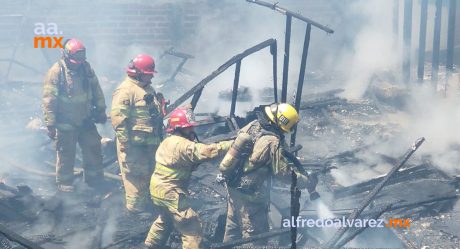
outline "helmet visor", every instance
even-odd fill
[[[82,50],[79,50],[74,53],[69,55],[69,60],[74,63],[81,63],[85,61],[86,59],[86,52],[83,48]]]

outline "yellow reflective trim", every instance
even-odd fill
[[[50,85],[45,85],[43,89],[44,93],[46,94],[50,94],[56,96],[57,96],[58,92],[58,88],[56,86]]]
[[[168,177],[175,179],[187,179],[189,178],[191,174],[191,170],[185,169],[181,169],[171,168],[161,165],[163,164],[156,163],[154,173],[156,173],[163,176]]]
[[[134,108],[132,111],[132,115],[136,117],[150,117],[150,114],[148,110],[143,110],[138,108]]]
[[[174,209],[178,209],[178,200],[173,200],[163,199],[152,196],[152,200],[154,204],[160,206]]]
[[[58,96],[59,100],[65,103],[81,103],[86,101],[90,98],[88,98],[88,94],[83,94],[79,95],[70,97],[66,96]]]
[[[129,110],[129,106],[123,105],[114,105],[113,107],[112,105],[111,112],[120,111]]]

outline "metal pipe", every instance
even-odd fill
[[[239,81],[240,76],[241,60],[240,60],[236,63],[235,72],[234,83],[233,85],[232,98],[230,114],[230,117],[234,116],[236,107],[236,103],[238,91]]]
[[[439,61],[440,43],[441,29],[442,7],[442,0],[436,0],[436,12],[434,28],[433,48],[432,55],[432,70],[431,81],[434,86],[437,86],[439,67]]]
[[[404,5],[404,13],[403,36],[403,80],[407,85],[410,81],[410,77],[411,69],[410,63],[411,49],[411,44],[412,22],[412,13],[413,1],[411,0],[405,0]]]
[[[300,20],[310,24],[328,33],[334,33],[334,30],[333,30],[326,26],[320,24],[314,21],[295,12],[289,10],[278,5],[277,3],[273,4],[258,0],[245,0],[248,2],[253,3],[270,8],[281,13],[285,15],[290,15]]]
[[[298,112],[300,109],[301,99],[302,95],[305,76],[306,63],[308,55],[309,46],[311,34],[311,24],[308,24],[306,29],[304,41],[303,49],[300,68],[299,77],[297,88],[294,106],[295,104],[295,108]],[[295,146],[297,129],[297,126],[295,126],[292,135],[291,134],[290,146],[293,147]]]
[[[272,64],[273,68],[272,69],[273,77],[273,81],[274,97],[275,103],[278,103],[278,97],[277,78],[277,43],[275,39],[275,42],[270,45],[270,52],[272,55]]]
[[[418,66],[417,75],[419,83],[423,83],[424,75],[424,64],[425,58],[426,40],[427,20],[428,0],[422,0],[421,5],[420,29],[419,40]]]
[[[284,56],[283,69],[283,73],[281,98],[281,102],[285,103],[287,99],[287,92],[289,64],[290,46],[291,29],[292,17],[291,15],[287,14],[286,17],[286,22],[285,41]]]

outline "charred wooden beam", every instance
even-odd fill
[[[408,84],[410,80],[410,71],[411,73],[410,59],[412,27],[412,15],[413,1],[411,0],[405,0],[404,9],[404,14],[403,37],[403,77],[404,83]]]
[[[0,233],[10,240],[18,243],[28,249],[44,249],[44,248],[33,242],[27,239],[16,233],[1,225],[0,226]]]
[[[454,200],[460,198],[460,195],[447,195],[449,196],[438,197],[430,199],[407,203],[398,204],[394,204],[387,210],[390,211],[394,211],[399,209],[408,208],[412,208],[424,205],[446,201]],[[349,208],[347,209],[335,209],[331,210],[332,213],[337,216],[344,215],[349,215],[352,213],[353,209]],[[302,210],[302,215],[316,215],[317,211],[318,210]],[[373,210],[371,210],[367,212],[368,214],[372,214],[377,211]]]
[[[457,0],[450,0],[449,3],[449,9],[448,24],[447,45],[447,58],[446,67],[448,74],[451,74],[453,70],[454,50],[455,33],[456,11],[456,4]]]
[[[302,101],[300,106],[299,109],[300,110],[315,109],[324,108],[332,105],[345,104],[347,103],[346,99],[345,99],[338,97],[334,97],[330,98],[316,100],[308,101]]]
[[[293,169],[291,172],[291,186],[290,190],[291,198],[291,218],[296,220],[299,215],[301,191],[298,189],[297,184],[297,175]],[[290,230],[291,242],[291,249],[296,249],[297,247],[297,227],[295,226],[291,226]]]
[[[238,90],[240,75],[241,64],[241,60],[236,62],[235,71],[234,81],[232,93],[232,99],[230,113],[230,117],[234,116],[236,108],[236,104],[237,98]]]
[[[276,42],[270,46],[270,52],[272,56],[272,71],[273,81],[274,99],[275,103],[278,103],[278,96],[277,77],[277,46]]]
[[[168,106],[167,111],[168,114],[172,112],[176,108],[178,107],[191,97],[194,96],[194,99],[191,101],[196,103],[201,95],[202,91],[207,84],[212,80],[225,71],[231,66],[237,62],[250,55],[266,47],[273,46],[271,45],[276,44],[276,39],[269,39],[252,47],[248,49],[241,53],[234,56],[223,64],[216,70],[202,80],[188,91],[178,98],[175,102]]]
[[[295,103],[294,104],[297,111],[299,111],[300,110],[301,100],[303,88],[305,77],[305,72],[308,53],[310,41],[311,33],[311,24],[308,24],[306,29],[304,41],[303,51],[302,53],[300,69],[298,82],[295,99]],[[297,130],[297,125],[296,125],[291,136],[290,145],[291,147],[295,146]]]
[[[343,248],[346,244],[352,240],[366,229],[368,227],[362,227],[357,229],[348,236],[339,241],[337,245],[338,248]],[[376,210],[374,215],[372,215],[370,219],[374,219],[375,220],[379,218],[382,214],[386,212],[391,208],[391,204],[390,204]]]
[[[432,84],[436,87],[438,81],[439,63],[440,42],[441,36],[441,29],[442,7],[442,0],[436,0],[436,10],[434,28],[433,44],[432,59],[432,69],[431,80]]]
[[[169,55],[177,57],[184,59],[191,59],[196,58],[193,55],[182,52],[177,52],[179,51],[174,50],[174,47],[170,47],[170,48],[164,51],[160,58],[162,58],[166,55]]]
[[[240,239],[229,242],[212,244],[211,247],[212,249],[225,248],[233,248],[233,247],[245,244],[259,240],[269,238],[286,234],[290,232],[290,228],[282,228],[284,229],[275,230],[268,232],[252,236],[248,238],[244,239]]]
[[[285,40],[284,54],[283,69],[283,73],[281,95],[281,102],[285,103],[287,99],[287,90],[288,80],[289,68],[290,48],[291,32],[292,20],[292,16],[288,14],[286,14],[286,19]]]
[[[419,42],[419,46],[418,51],[419,49],[418,58],[418,69],[417,74],[419,84],[420,83],[422,83],[424,78],[424,69],[426,42],[427,19],[428,7],[428,0],[422,0],[421,5],[420,25]]]
[[[357,208],[353,211],[347,219],[350,220],[356,219],[361,213],[369,204],[381,190],[390,179],[409,159],[421,145],[426,139],[422,137],[416,141],[406,153],[403,159],[400,164],[392,168],[388,174],[384,178],[380,183],[375,186],[375,187],[364,200],[362,204]],[[325,248],[337,249],[337,243],[345,233],[349,227],[341,227],[331,239],[326,243]]]

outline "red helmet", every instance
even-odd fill
[[[82,42],[74,38],[71,38],[66,41],[64,45],[63,52],[64,57],[66,58],[72,63],[77,65],[83,63],[86,59],[86,49]]]
[[[132,77],[135,77],[140,75],[141,74],[148,74],[152,75],[156,73],[155,68],[155,63],[154,59],[150,56],[146,54],[140,54],[135,57],[135,58],[131,60],[126,70],[127,74]]]
[[[175,129],[180,128],[184,128],[196,126],[197,124],[194,120],[194,115],[192,109],[187,108],[176,108],[171,114],[168,121],[168,128],[165,130],[168,132],[173,132]]]

